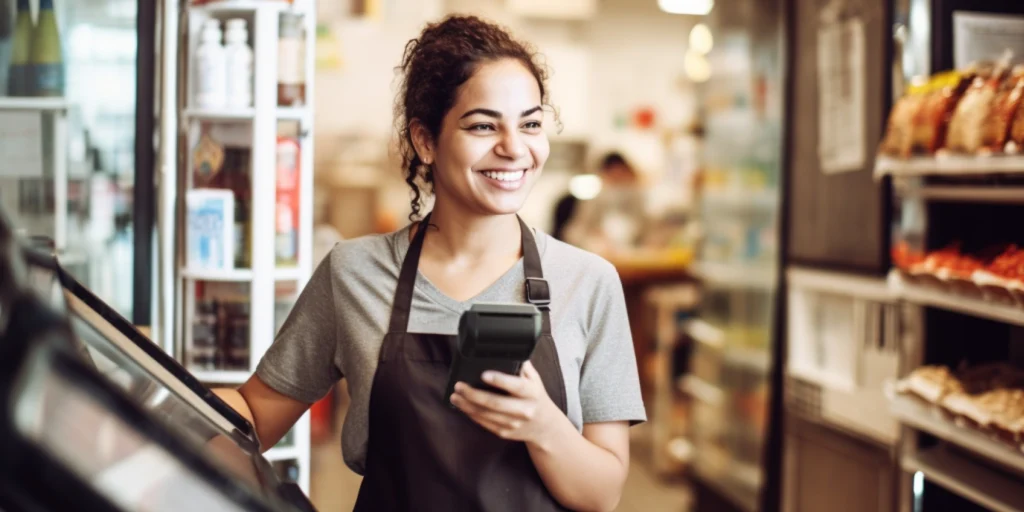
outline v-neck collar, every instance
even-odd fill
[[[475,296],[465,301],[459,301],[449,296],[442,291],[417,269],[417,273],[415,289],[423,292],[433,302],[459,314],[469,309],[474,303],[487,302],[499,302],[505,300],[525,284],[524,258],[520,257],[515,264],[511,267],[495,281]],[[412,223],[395,233],[392,245],[396,266],[400,269],[410,246],[410,235]],[[546,249],[547,241],[544,236],[535,229],[531,227],[535,237],[539,254],[542,258]]]

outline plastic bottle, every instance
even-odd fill
[[[305,102],[305,80],[306,76],[305,57],[305,32],[302,16],[288,12],[283,12],[279,19],[278,59],[278,106],[303,106]]]
[[[33,96],[64,96],[64,68],[60,37],[53,8],[53,0],[41,0],[38,22],[32,39],[31,58],[32,73],[31,86]]]
[[[17,0],[17,11],[12,43],[8,94],[12,96],[29,96],[31,92],[31,64],[30,60],[33,25],[28,0]]]
[[[226,22],[225,44],[226,93],[226,107],[231,108],[246,108],[252,106],[253,62],[253,52],[248,43],[248,33],[245,19],[231,19]]]
[[[226,81],[225,52],[221,42],[222,35],[218,19],[210,19],[204,23],[201,33],[200,42],[197,48],[195,57],[196,83],[195,100],[198,107],[203,108],[224,108],[226,101]]]

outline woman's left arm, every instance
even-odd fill
[[[451,402],[485,428],[502,438],[525,442],[535,466],[549,491],[566,508],[584,511],[611,511],[618,505],[629,467],[628,421],[585,424],[582,435],[549,397],[535,368],[527,361],[520,377],[494,372],[484,373],[484,380],[495,387],[507,390],[509,397],[473,388],[463,383],[458,383]]]

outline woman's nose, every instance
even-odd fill
[[[526,156],[528,149],[517,133],[513,131],[505,132],[496,148],[496,153],[500,156],[514,160],[516,160]]]

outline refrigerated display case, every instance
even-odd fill
[[[53,258],[30,251],[28,272],[11,272],[6,275],[25,274],[13,282],[26,283],[25,291],[3,305],[8,312],[0,340],[0,404],[3,459],[0,463],[0,507],[9,510],[225,510],[308,511],[314,508],[296,485],[276,475],[274,466],[262,456],[252,425],[234,412],[109,306],[79,284]]]
[[[150,252],[152,216],[148,214],[152,196],[153,114],[152,106],[155,77],[145,66],[157,59],[151,41],[156,39],[155,2],[134,0],[31,0],[16,2],[0,1],[0,23],[10,23],[17,3],[30,11],[26,39],[0,37],[0,76],[11,79],[19,44],[28,40],[29,46],[53,48],[46,60],[58,87],[35,92],[4,88],[0,101],[0,158],[6,163],[0,171],[0,199],[25,235],[49,237],[67,269],[121,313],[142,325],[149,325],[150,279]],[[56,22],[56,32],[43,33],[42,11],[51,9]],[[3,26],[0,33],[9,33],[11,27]]]
[[[694,340],[688,373],[680,379],[680,387],[693,398],[690,440],[693,447],[692,471],[696,510],[756,510],[763,481],[762,458],[765,438],[778,275],[782,130],[782,2],[741,1],[717,4],[707,22],[715,43],[706,58],[711,70],[710,78],[699,87],[704,126],[702,184],[697,197],[702,238],[695,272],[702,282],[702,296],[696,317],[688,321],[683,330]]]

